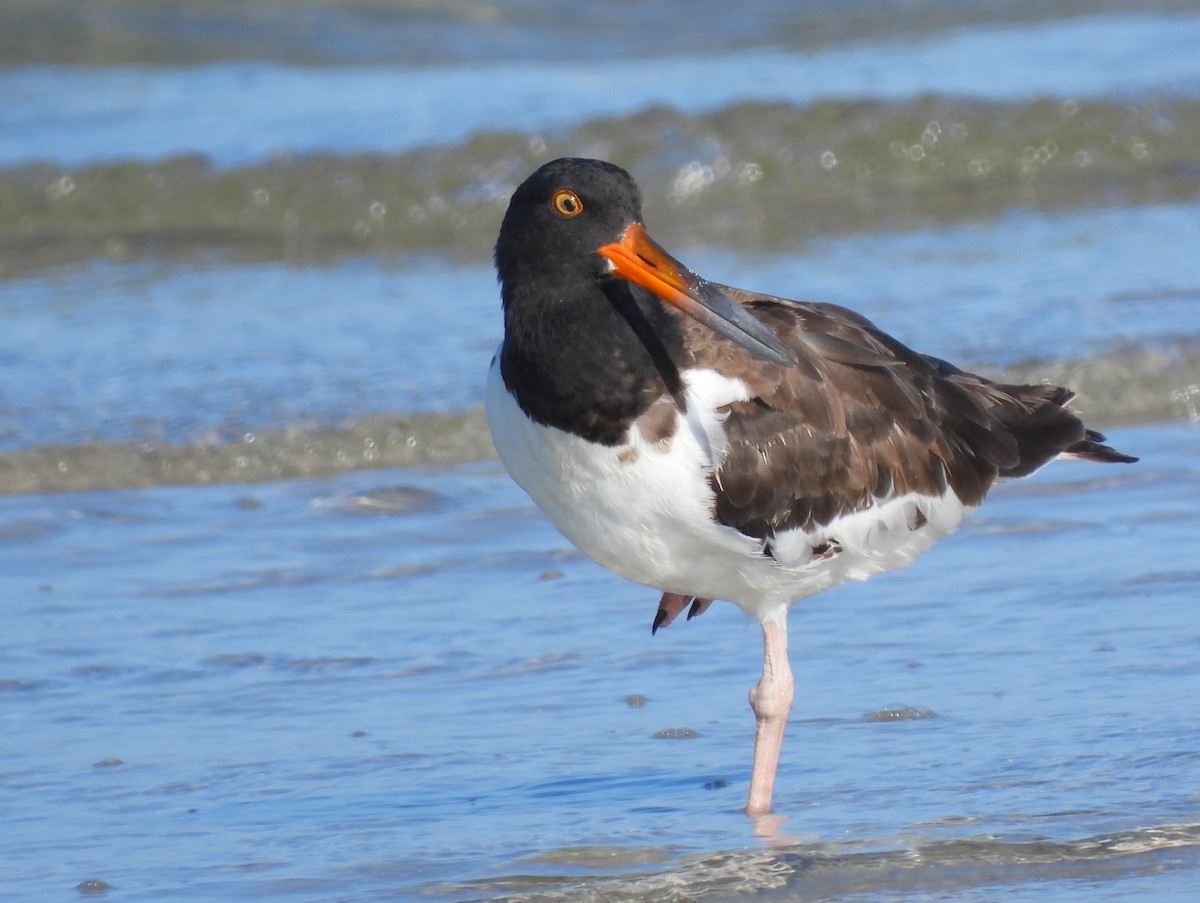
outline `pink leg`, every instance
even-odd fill
[[[776,615],[770,616],[762,622],[764,641],[764,665],[762,678],[749,695],[750,704],[756,716],[756,739],[748,803],[745,812],[751,816],[761,816],[770,813],[774,784],[783,737],[794,694],[794,681],[788,658],[786,610],[782,610]]]

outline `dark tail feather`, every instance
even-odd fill
[[[1127,455],[1119,452],[1104,443],[1105,435],[1092,430],[1086,430],[1084,439],[1070,445],[1062,451],[1061,456],[1068,458],[1092,461],[1102,463],[1133,463],[1139,461],[1137,457]]]
[[[1105,463],[1131,463],[1139,459],[1121,453],[1103,444],[1104,436],[1097,432],[1086,429],[1077,416],[1065,406],[1075,395],[1069,389],[1053,386],[1008,386],[992,385],[991,389],[998,390],[1008,396],[1009,403],[997,405],[993,412],[1016,440],[1020,459],[1015,466],[1001,468],[1000,475],[1007,477],[1027,476],[1058,456]]]

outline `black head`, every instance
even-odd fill
[[[629,173],[606,161],[580,158],[561,158],[541,166],[515,190],[506,212],[495,249],[495,262],[507,303],[508,290],[518,281],[537,280],[541,276],[573,272],[579,278],[600,279],[609,269],[607,262],[596,253],[598,248],[618,241],[630,225],[641,221],[641,193]]]
[[[592,159],[564,158],[543,165],[516,189],[504,218],[494,254],[509,326],[514,309],[525,306],[541,308],[566,302],[595,301],[610,294],[615,279],[634,284],[766,360],[785,365],[795,364],[796,358],[767,327],[734,301],[722,288],[697,276],[652,239],[641,224],[641,194],[630,175],[614,164]],[[629,296],[629,286],[623,285],[623,296]],[[637,292],[638,299],[651,297]]]

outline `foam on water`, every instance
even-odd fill
[[[234,259],[326,263],[352,254],[448,253],[482,261],[490,252],[507,199],[517,184],[542,161],[564,155],[596,156],[617,161],[634,172],[645,193],[648,219],[673,242],[703,242],[751,253],[788,252],[819,236],[997,219],[1018,207],[1055,215],[1098,207],[1186,202],[1197,198],[1200,157],[1200,100],[1182,98],[1047,100],[1000,103],[927,95],[893,102],[850,100],[811,105],[739,103],[700,115],[665,107],[613,118],[592,115],[573,128],[545,133],[516,129],[478,133],[460,143],[393,154],[298,153],[229,169],[215,169],[203,156],[86,166],[25,162],[0,171],[0,196],[8,214],[0,224],[0,278],[82,258],[160,257],[191,260],[214,251]]]

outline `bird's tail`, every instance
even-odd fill
[[[1139,460],[1103,444],[1105,438],[1101,433],[1086,428],[1078,416],[1067,408],[1075,394],[1064,387],[1044,385],[991,385],[1006,399],[992,411],[1016,440],[1019,458],[1015,465],[1001,469],[1000,476],[1019,477],[1030,474],[1055,458],[1077,459],[1103,463],[1131,463]]]
[[[1097,431],[1087,429],[1083,440],[1076,441],[1059,453],[1059,458],[1084,460],[1102,463],[1133,463],[1139,460],[1137,457],[1126,455],[1104,444],[1105,436]]]

